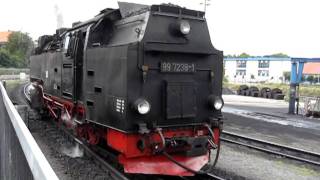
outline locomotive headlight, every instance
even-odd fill
[[[140,98],[136,100],[134,104],[134,106],[138,113],[144,115],[142,114],[146,114],[150,111],[151,107],[150,103],[147,100]]]
[[[214,108],[217,110],[221,110],[224,104],[223,99],[222,101],[222,97],[221,99],[220,97],[216,99],[214,103]]]
[[[173,23],[169,25],[169,32],[173,34],[171,35],[178,36],[185,36],[189,34],[191,30],[191,27],[189,21],[185,20],[178,20]]]
[[[184,35],[190,34],[189,33],[191,29],[189,22],[185,20],[181,20],[180,23],[180,32]]]
[[[224,105],[224,103],[223,99],[219,96],[210,95],[208,99],[210,107],[215,109],[217,110],[221,110]]]

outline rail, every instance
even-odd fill
[[[0,85],[0,130],[0,174],[1,178],[8,179],[25,179],[48,180],[57,180],[58,178],[46,159],[36,142],[15,108],[8,96],[5,89],[1,82]]]
[[[57,127],[55,128],[60,128],[68,137],[77,143],[84,149],[86,153],[92,157],[100,164],[106,169],[108,170],[107,176],[113,178],[111,179],[120,180],[129,180],[124,174],[115,168],[110,164],[102,157],[96,152],[92,149],[90,147],[87,143],[85,143],[76,137],[65,128],[62,126],[58,126],[58,124],[56,124]]]
[[[308,151],[288,146],[281,145],[279,144],[266,141],[249,137],[237,134],[231,132],[223,131],[222,135],[221,140],[226,142],[235,144],[248,147],[256,150],[265,152],[267,153],[276,155],[299,161],[310,164],[320,166],[320,154],[315,152]]]

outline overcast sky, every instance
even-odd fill
[[[320,57],[320,0],[210,0],[210,6],[207,7],[207,12],[206,16],[209,27],[212,43],[218,50],[223,50],[225,54],[238,54],[246,52],[252,55],[264,55],[282,52],[294,57]],[[44,34],[53,34],[59,24],[69,28],[73,22],[86,20],[94,16],[102,9],[108,7],[117,8],[117,0],[51,0],[1,0],[0,11],[0,31],[15,30],[20,30],[28,33],[35,39]],[[205,0],[125,0],[123,1],[145,4],[158,4],[164,2],[169,2],[193,9],[199,10],[203,10],[204,6],[199,4]]]

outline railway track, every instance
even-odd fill
[[[146,179],[144,180],[151,179],[161,180],[170,179],[168,180],[175,179],[180,179],[191,180],[195,179],[200,180],[209,180],[213,179],[218,180],[224,180],[224,178],[209,172],[202,172],[198,174],[193,177],[174,177],[164,176],[166,177],[160,176],[162,177],[155,176],[139,175],[128,178],[123,172],[114,167],[117,166],[110,163],[109,163],[105,156],[101,156],[99,153],[99,149],[95,148],[93,148],[85,142],[82,141],[75,136],[69,130],[62,126],[60,126],[56,123],[52,123],[57,127],[55,128],[62,130],[67,137],[76,143],[78,143],[81,148],[91,157],[96,160],[99,164],[101,164],[106,171],[106,175],[110,178],[116,180],[125,180]],[[30,100],[31,102],[29,91],[28,93],[30,83],[27,84],[23,86],[23,95],[30,104]]]
[[[221,141],[247,147],[250,148],[270,154],[272,154],[302,162],[307,163],[313,165],[320,166],[320,154],[313,152],[288,146],[281,145],[279,144],[266,141],[249,137],[230,132],[226,131],[223,131],[221,139]]]
[[[129,180],[129,178],[127,177],[121,172],[115,168],[110,164],[102,157],[96,152],[91,148],[89,147],[90,146],[76,137],[68,130],[62,126],[60,126],[56,123],[54,123],[55,127],[63,131],[67,137],[79,145],[86,153],[88,155],[91,157],[102,166],[106,171],[106,175],[110,178],[114,180]],[[27,87],[31,84],[26,84],[23,88],[23,94],[28,102],[30,102],[30,97],[28,91],[29,88]]]
[[[115,180],[129,180],[129,178],[127,177],[121,172],[115,168],[110,164],[102,157],[96,152],[92,149],[87,144],[75,137],[75,136],[62,126],[61,126],[57,128],[59,128],[63,130],[66,135],[80,145],[80,146],[87,154],[93,158],[107,170],[106,175],[110,178],[114,179]]]

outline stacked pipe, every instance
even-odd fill
[[[260,97],[264,98],[271,99],[283,100],[285,95],[283,93],[281,89],[277,88],[272,89],[268,87],[264,87],[259,90],[259,88],[255,86],[250,86],[250,87],[246,85],[240,85],[237,91],[237,94],[240,95],[245,96]]]

